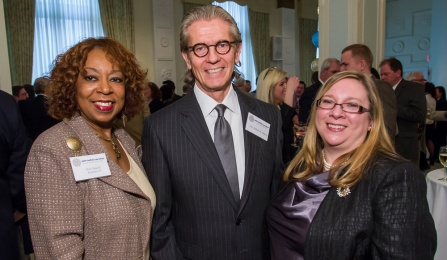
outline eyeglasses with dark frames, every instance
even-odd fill
[[[189,51],[193,51],[194,54],[198,57],[202,57],[206,56],[209,52],[209,48],[213,46],[215,50],[217,53],[222,55],[227,54],[230,50],[232,46],[232,44],[239,43],[238,41],[234,41],[230,42],[225,40],[224,41],[220,41],[213,45],[209,45],[202,43],[198,43],[192,46],[187,47]]]
[[[368,109],[354,102],[339,103],[335,103],[335,102],[329,99],[322,99],[324,98],[317,100],[316,105],[318,107],[322,109],[328,110],[332,110],[336,105],[339,105],[344,112],[348,113],[352,113],[361,114],[366,112],[370,112],[370,109]]]
[[[277,70],[277,67],[270,67],[265,74],[263,78],[264,81],[268,73],[274,70]]]

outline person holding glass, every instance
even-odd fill
[[[436,249],[436,233],[433,220],[429,212],[426,196],[426,183],[423,175],[416,166],[396,153],[385,127],[382,111],[382,105],[373,82],[369,76],[353,71],[339,72],[329,78],[317,95],[302,148],[289,165],[284,176],[285,185],[274,198],[266,213],[271,245],[271,259],[432,259]]]
[[[149,241],[152,216],[155,205],[155,195],[145,173],[133,140],[123,129],[115,127],[113,123],[115,119],[124,120],[133,116],[143,109],[143,93],[146,82],[146,72],[141,70],[134,55],[115,40],[107,38],[90,38],[80,42],[56,58],[47,89],[49,112],[52,116],[63,121],[44,132],[35,140],[29,155],[25,172],[25,186],[31,234],[35,250],[36,259],[149,259]]]
[[[269,103],[277,107],[281,113],[282,122],[283,144],[282,152],[284,164],[287,164],[292,159],[296,152],[293,146],[294,142],[294,128],[297,123],[298,125],[298,117],[294,108],[293,107],[293,100],[295,96],[295,92],[299,84],[299,79],[295,76],[288,78],[286,77],[287,73],[284,71],[275,67],[269,68],[262,71],[259,75],[257,83],[257,87],[256,98],[267,103]]]

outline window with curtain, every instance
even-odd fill
[[[48,75],[52,68],[52,64],[57,55],[65,52],[68,48],[82,40],[89,37],[99,37],[104,36],[104,33],[101,21],[99,5],[97,0],[36,0],[35,19],[35,28],[32,83],[38,77]]]
[[[248,6],[241,6],[234,2],[228,1],[223,3],[215,2],[212,3],[213,5],[220,6],[233,16],[236,22],[241,33],[242,40],[242,44],[241,59],[242,66],[238,68],[241,73],[243,78],[251,81],[252,89],[255,89],[257,73],[255,67],[251,42],[250,33],[248,13]]]

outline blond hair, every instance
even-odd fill
[[[370,77],[362,73],[351,71],[346,71],[335,74],[328,79],[318,93],[315,100],[319,100],[334,84],[344,79],[354,79],[360,82],[366,90],[370,105],[369,110],[370,117],[373,123],[371,129],[368,133],[365,140],[362,144],[351,151],[341,156],[335,160],[330,169],[329,178],[329,183],[334,187],[352,187],[362,178],[363,174],[375,161],[377,157],[381,153],[393,158],[398,158],[393,145],[385,127],[383,115],[383,108],[374,83]],[[293,178],[303,181],[324,171],[324,167],[322,153],[324,147],[322,138],[316,128],[316,102],[312,107],[311,116],[302,149],[289,164],[284,175],[284,181]]]
[[[272,68],[268,68],[262,71],[259,75],[257,83],[256,98],[267,103],[274,104],[274,96],[273,94],[275,85],[280,81],[286,77],[287,73],[280,69],[273,67]]]

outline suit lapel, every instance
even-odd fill
[[[405,84],[404,81],[406,80],[402,79],[396,87],[395,92],[396,97],[399,97],[403,90],[403,85]]]
[[[90,155],[94,154],[105,153],[112,176],[102,177],[98,179],[112,186],[125,191],[136,194],[148,199],[148,198],[141,190],[135,182],[112,160],[97,136],[80,115],[70,120],[65,121],[74,131],[82,142],[83,148],[82,155]],[[123,138],[126,133],[121,129],[115,131],[116,136],[120,141],[122,145],[138,165],[142,169],[143,169],[139,159],[134,150],[133,146]]]
[[[183,116],[181,124],[183,130],[196,150],[202,161],[210,170],[210,172],[213,176],[221,189],[236,211],[238,208],[237,203],[234,198],[225,173],[211,137],[201,110],[194,93],[192,93],[183,97],[182,104],[179,106],[180,112]]]
[[[244,185],[239,209],[239,213],[241,212],[247,202],[253,184],[253,180],[255,176],[255,171],[254,173],[255,165],[258,163],[255,151],[257,150],[257,146],[260,138],[249,132],[245,130],[248,114],[249,112],[256,115],[256,104],[253,99],[247,96],[234,88],[237,93],[242,116],[243,124],[245,156],[245,172]]]

